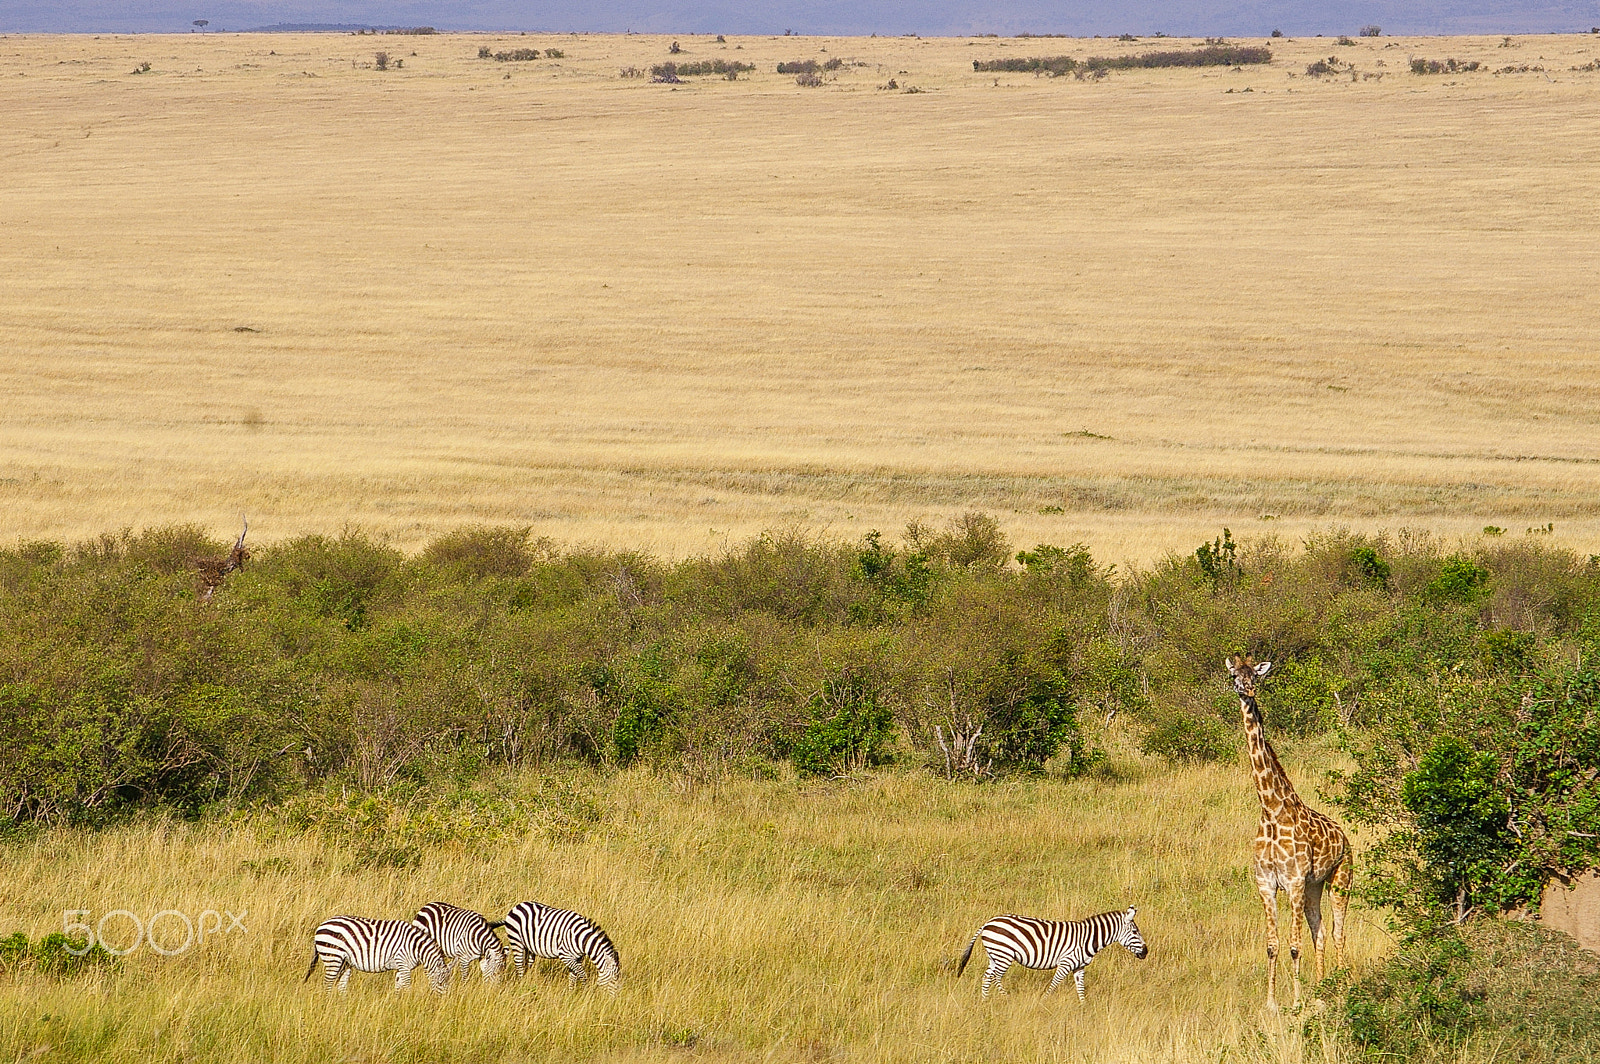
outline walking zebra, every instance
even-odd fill
[[[1013,915],[998,916],[982,926],[961,956],[957,976],[964,972],[978,939],[982,939],[989,960],[983,983],[983,995],[986,999],[992,986],[997,993],[1004,993],[1000,982],[1013,962],[1034,969],[1055,969],[1055,975],[1045,993],[1051,993],[1069,972],[1073,975],[1080,1001],[1084,1000],[1084,970],[1103,947],[1114,942],[1126,947],[1137,958],[1144,958],[1148,951],[1134,920],[1135,908],[1131,906],[1127,910],[1102,913],[1080,921],[1056,921]]]
[[[435,940],[411,924],[401,921],[339,916],[326,920],[315,931],[312,961],[303,982],[308,979],[320,960],[325,968],[327,988],[331,990],[336,983],[340,992],[346,992],[351,970],[367,972],[396,971],[396,990],[410,986],[411,970],[419,965],[426,968],[432,991],[446,993],[451,967]]]
[[[462,976],[466,975],[473,961],[480,960],[484,982],[498,983],[504,971],[506,958],[505,949],[485,918],[476,912],[442,902],[432,902],[418,911],[411,924],[433,938],[449,962],[459,962]]]
[[[595,965],[598,985],[615,994],[620,980],[620,956],[606,933],[588,919],[577,913],[553,908],[534,901],[525,901],[513,906],[504,922],[489,925],[504,926],[507,931],[507,941],[519,976],[525,974],[528,956],[562,960],[569,973],[569,985],[575,986],[586,978],[585,957]]]

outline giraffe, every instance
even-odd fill
[[[1289,936],[1295,1009],[1301,1006],[1300,967],[1301,922],[1309,927],[1315,952],[1317,981],[1324,977],[1324,934],[1321,902],[1324,885],[1332,886],[1332,933],[1337,967],[1343,964],[1344,921],[1353,874],[1353,853],[1347,836],[1330,818],[1306,805],[1299,797],[1264,734],[1262,715],[1256,701],[1255,681],[1270,670],[1271,662],[1255,663],[1242,654],[1224,661],[1240,701],[1254,779],[1261,806],[1260,824],[1253,848],[1253,871],[1265,910],[1267,946],[1267,1009],[1276,1011],[1275,989],[1278,946],[1277,891],[1287,892],[1293,912]]]
[[[196,559],[193,563],[199,574],[198,601],[209,604],[216,589],[221,586],[227,576],[243,567],[252,553],[243,545],[249,528],[247,518],[242,514],[244,528],[229,554],[223,558]]]

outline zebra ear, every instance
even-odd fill
[[[1130,919],[1135,915],[1136,909],[1134,906],[1130,905],[1127,911],[1127,915]]]

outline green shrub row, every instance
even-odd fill
[[[1394,537],[1328,532],[1299,545],[1221,537],[1143,570],[1117,573],[1079,544],[1014,551],[991,516],[970,513],[939,529],[913,522],[896,541],[875,532],[852,544],[797,531],[760,537],[718,554],[671,563],[637,552],[560,548],[519,528],[463,528],[411,557],[359,531],[301,537],[262,549],[205,604],[197,600],[195,561],[226,550],[195,528],[160,528],[77,544],[25,543],[0,552],[0,711],[10,740],[0,749],[0,814],[9,823],[95,823],[148,806],[194,815],[324,792],[382,795],[398,787],[469,784],[491,766],[675,764],[705,769],[787,759],[800,774],[837,775],[898,758],[945,768],[937,734],[981,732],[980,757],[1001,772],[1087,772],[1101,757],[1094,740],[1113,719],[1127,720],[1147,752],[1177,761],[1228,758],[1239,749],[1238,708],[1221,661],[1239,650],[1276,662],[1260,693],[1270,729],[1282,739],[1340,733],[1356,762],[1340,792],[1347,816],[1381,828],[1371,883],[1380,900],[1413,911],[1487,911],[1527,901],[1550,872],[1586,866],[1600,837],[1600,658],[1600,563],[1551,546],[1547,537],[1484,537],[1461,548],[1409,533]]]

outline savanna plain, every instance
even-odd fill
[[[1594,342],[1600,222],[1600,37],[1271,39],[1270,65],[1114,72],[1100,80],[974,71],[974,60],[1133,54],[1201,43],[1167,40],[730,38],[613,36],[190,35],[0,38],[0,305],[0,535],[70,537],[191,520],[222,532],[248,510],[258,543],[353,522],[411,549],[457,524],[508,521],[557,539],[691,555],[782,525],[826,529],[846,538],[974,508],[1000,514],[1016,542],[1086,542],[1100,559],[1147,561],[1232,525],[1239,532],[1422,526],[1450,534],[1543,525],[1586,553],[1600,543]],[[652,84],[652,66],[720,61],[756,70]],[[808,89],[777,63],[841,60]],[[1481,63],[1473,72],[1412,75],[1410,59]],[[477,57],[535,48],[532,62]]]
[[[1490,524],[1586,555],[1600,549],[1600,289],[1600,37],[1271,39],[1271,64],[1049,77],[974,69],[974,61],[1197,48],[1197,41],[534,35],[191,34],[0,39],[0,539],[75,541],[110,531],[190,523],[230,535],[242,510],[259,544],[356,527],[410,552],[462,526],[510,525],[562,544],[694,559],[784,528],[842,541],[977,510],[995,515],[1012,543],[1086,544],[1097,560],[1143,566],[1232,530],[1250,538],[1409,528],[1472,544]],[[515,835],[385,856],[250,807],[195,820],[156,812],[103,827],[30,830],[4,842],[0,934],[59,931],[66,910],[242,914],[241,926],[168,956],[148,947],[74,978],[0,972],[0,1045],[21,1060],[1325,1060],[1349,1051],[1298,1016],[1264,1013],[1260,907],[1247,871],[1257,805],[1242,761],[1175,765],[1143,752],[1119,719],[1084,721],[1107,758],[1095,771],[954,784],[917,762],[801,780],[785,765],[544,765],[493,781],[542,813]],[[469,977],[441,998],[359,974],[343,998],[302,983],[315,923],[339,911],[400,918],[436,898],[495,914],[526,897],[590,910],[622,949],[621,993],[570,992],[554,967],[490,988]],[[1088,970],[1088,1002],[1041,994],[1047,975],[1013,971],[1009,996],[985,1002],[951,964],[982,921],[1004,910],[1072,918],[1133,904],[1152,953],[1142,962],[1113,947]],[[1308,800],[1347,756],[1326,735],[1284,744],[1285,763]],[[1347,961],[1358,975],[1394,949],[1382,912],[1354,907]],[[720,61],[756,69],[658,83],[652,66]],[[810,59],[824,69],[812,85],[775,66]],[[1495,1059],[1495,1045],[1466,1044],[1461,1059]],[[1413,74],[1417,58],[1456,66]]]

